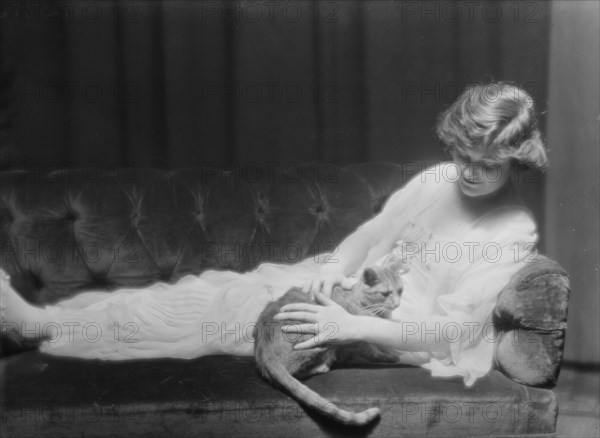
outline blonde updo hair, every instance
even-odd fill
[[[482,150],[495,161],[521,164],[541,170],[546,168],[548,159],[537,123],[532,97],[524,90],[505,81],[483,85],[469,86],[456,101],[445,111],[441,114],[436,127],[436,133],[449,152],[466,152],[470,149]]]

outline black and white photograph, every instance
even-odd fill
[[[411,437],[600,437],[600,0],[0,0],[0,435],[5,438],[38,437]]]

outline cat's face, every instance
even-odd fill
[[[381,267],[377,266],[366,268],[363,272],[360,279],[357,283],[354,288],[360,295],[361,304],[366,309],[383,318],[389,318],[393,310],[399,306],[400,302],[400,298],[403,288],[403,284],[399,274],[406,272],[394,266]]]

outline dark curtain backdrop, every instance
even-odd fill
[[[208,161],[229,164],[270,160],[351,162],[373,160],[399,161],[442,158],[432,130],[437,115],[468,83],[510,79],[526,86],[537,98],[540,111],[545,111],[549,13],[545,2],[528,2],[518,7],[512,2],[446,2],[264,1],[179,1],[103,2],[3,2],[1,44],[4,103],[13,107],[9,137],[13,147],[11,158],[44,163],[64,162],[110,166],[131,163],[142,166],[179,167]]]
[[[168,168],[206,164],[228,167],[251,162],[324,162],[347,163],[378,160],[401,162],[445,159],[433,132],[437,116],[469,83],[511,79],[533,94],[545,125],[549,20],[549,8],[545,2],[331,1],[151,1],[49,2],[1,2],[1,36],[2,108],[0,116],[1,154],[4,165],[145,166]],[[543,180],[538,174],[522,185],[543,230]]]
[[[565,348],[565,358],[572,361],[600,363],[600,219],[599,168],[600,158],[600,1],[579,1],[575,9],[570,1],[553,2],[552,9],[549,110],[547,136],[553,162],[547,173],[545,214],[547,218],[546,237],[548,255],[561,263],[570,274],[572,289],[569,305],[568,327]]]

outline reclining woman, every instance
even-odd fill
[[[514,185],[514,170],[523,165],[543,170],[547,162],[531,96],[517,86],[502,82],[470,87],[438,118],[437,133],[453,160],[424,169],[390,197],[382,211],[344,239],[330,259],[310,257],[293,265],[266,263],[247,273],[209,270],[197,276],[187,275],[174,284],[157,283],[145,288],[85,292],[44,308],[28,304],[13,290],[4,271],[1,281],[2,320],[23,327],[69,327],[70,334],[48,331],[49,338],[40,345],[41,352],[55,355],[113,360],[167,357],[192,358],[212,354],[253,355],[252,326],[265,306],[294,286],[303,285],[306,292],[313,291],[321,305],[288,304],[276,318],[301,320],[304,324],[285,327],[286,332],[315,334],[310,340],[297,344],[295,348],[309,348],[325,342],[367,341],[398,350],[401,362],[429,368],[434,376],[461,376],[469,386],[492,369],[496,342],[491,316],[499,293],[512,277],[534,255],[538,235],[533,217],[523,204]],[[391,257],[400,258],[408,266],[401,303],[389,319],[351,315],[328,298],[334,285],[351,286],[365,267],[384,264]],[[90,341],[81,330],[92,322],[103,334]],[[326,330],[327,322],[336,322],[337,331]]]

